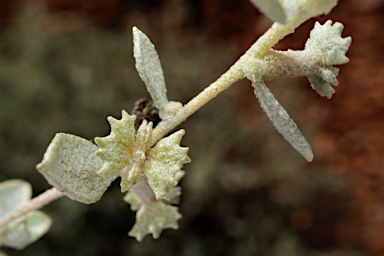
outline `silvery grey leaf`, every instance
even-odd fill
[[[45,234],[47,233],[52,223],[52,219],[46,214],[40,211],[32,211],[10,223],[0,232],[0,240],[2,245],[8,247],[14,248],[19,250],[23,249],[27,246],[36,241]]]
[[[6,181],[0,183],[0,217],[3,217],[11,213],[22,206],[24,204],[29,201],[32,195],[32,189],[31,185],[27,182],[22,180],[15,179]]]
[[[146,85],[147,89],[153,100],[156,106],[160,111],[164,111],[168,101],[166,93],[166,86],[164,76],[159,57],[155,48],[148,37],[141,31],[138,28],[134,27],[133,28],[134,57],[136,61],[136,68],[141,78]]]
[[[252,84],[255,94],[259,101],[262,108],[274,125],[278,131],[307,161],[313,161],[313,154],[311,148],[309,144],[299,129],[296,124],[291,118],[287,112],[277,100],[267,87],[263,81],[257,81]]]
[[[52,185],[64,192],[64,194],[73,200],[88,204],[93,203],[99,200],[110,185],[111,181],[100,176],[97,173],[103,165],[103,161],[95,154],[98,148],[95,144],[85,139],[70,134],[58,133],[51,142],[44,155],[43,161],[36,166],[38,170],[46,179]]]

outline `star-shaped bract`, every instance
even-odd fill
[[[333,23],[329,20],[322,25],[320,23],[316,22],[314,29],[310,32],[310,37],[307,41],[305,47],[305,51],[318,55],[319,62],[316,72],[308,75],[312,88],[318,92],[320,96],[324,96],[330,99],[335,92],[335,91],[331,84],[336,85],[338,84],[337,77],[339,69],[332,65],[339,65],[347,63],[350,59],[345,55],[351,44],[351,37],[342,38],[341,35],[343,29],[343,25],[338,22]]]
[[[136,194],[133,192],[129,191],[125,197],[124,200],[131,205],[131,210],[137,210],[136,217],[136,222],[131,230],[127,235],[134,237],[140,242],[147,234],[152,234],[153,238],[157,239],[160,235],[163,230],[170,228],[174,229],[178,229],[178,225],[177,221],[182,217],[178,211],[178,207],[170,205],[162,201],[157,200],[148,205],[143,204]]]
[[[136,132],[134,126],[136,116],[132,116],[123,110],[122,113],[122,119],[118,120],[112,117],[108,117],[108,121],[111,126],[111,134],[102,138],[95,138],[95,143],[101,148],[97,151],[97,155],[104,161],[104,164],[97,174],[107,178],[114,178],[118,176],[122,176],[121,185],[121,190],[124,192],[131,188],[141,177],[141,167],[146,158],[145,152],[149,147],[151,142],[152,124],[145,121],[141,124],[135,137]]]
[[[185,132],[184,130],[180,130],[159,141],[154,148],[151,149],[148,156],[148,161],[145,162],[144,173],[148,179],[149,184],[156,195],[156,199],[171,200],[170,189],[174,187],[178,184],[178,179],[176,179],[176,173],[180,171],[183,164],[190,162],[190,159],[187,154],[188,152],[188,148],[182,147],[179,144]]]

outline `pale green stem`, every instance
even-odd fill
[[[239,65],[240,62],[238,61],[226,72],[219,77],[216,81],[211,84],[185,105],[169,120],[161,121],[156,127],[153,131],[152,138],[153,144],[162,138],[168,133],[194,113],[199,109],[233,84],[244,77],[244,75]]]
[[[50,188],[52,189],[47,190],[38,196],[34,198],[25,204],[20,208],[8,215],[0,219],[0,228],[11,222],[24,215],[32,211],[39,209],[53,201],[63,196],[63,192],[60,191],[55,188]]]

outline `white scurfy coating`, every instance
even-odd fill
[[[311,148],[309,144],[295,123],[273,95],[269,90],[263,81],[257,81],[252,84],[254,88],[255,94],[259,101],[261,106],[280,134],[282,134],[285,139],[309,162],[313,160],[313,154]]]
[[[133,39],[134,47],[133,49],[134,53],[134,57],[136,61],[136,68],[141,78],[146,85],[146,87],[157,108],[161,111],[164,111],[168,102],[166,91],[166,87],[165,80],[159,57],[156,50],[154,46],[146,35],[136,27],[133,27]]]

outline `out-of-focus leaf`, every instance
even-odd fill
[[[6,226],[0,231],[0,243],[5,246],[10,247],[21,250],[30,244],[34,242],[44,235],[49,229],[51,225],[52,221],[50,217],[46,214],[40,211],[34,211],[27,214],[22,217],[17,219]]]
[[[18,208],[24,204],[29,201],[32,195],[32,190],[31,185],[27,182],[20,180],[14,179],[16,180],[11,180],[0,183],[0,217],[4,217]]]
[[[286,23],[287,21],[287,17],[283,7],[280,0],[250,0],[256,7],[260,9],[261,12],[274,21],[278,22],[282,24]]]
[[[274,21],[284,24],[292,20],[297,16],[302,15],[308,19],[309,18],[328,13],[334,8],[338,0],[275,0],[249,0],[267,16]]]
[[[52,222],[50,217],[44,213],[39,211],[33,211],[11,222],[0,229],[0,245],[11,247],[17,249],[22,249],[37,240],[49,230]],[[11,180],[0,183],[0,217],[3,217],[13,212],[29,201],[32,195],[32,189],[30,184],[22,180]]]

